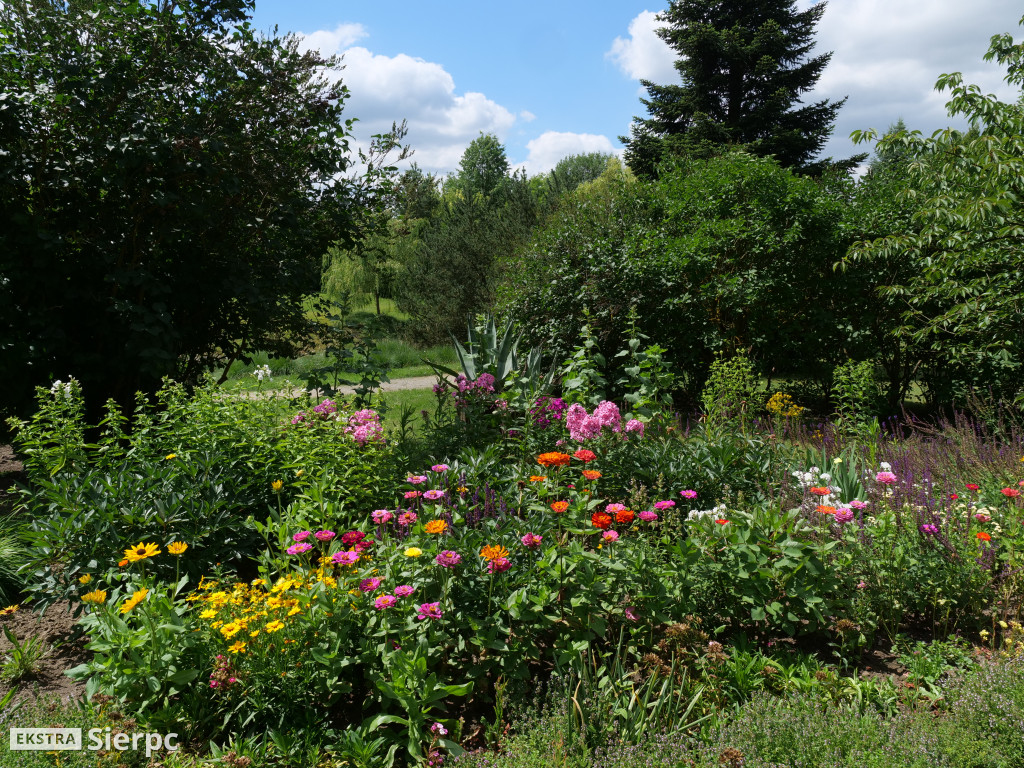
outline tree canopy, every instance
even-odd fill
[[[350,122],[341,118],[347,89],[325,74],[336,62],[298,49],[295,38],[257,35],[248,24],[255,0],[217,0],[165,2],[73,0],[67,4],[10,0],[0,6],[0,214],[0,346],[5,388],[15,400],[53,378],[78,377],[91,395],[129,400],[137,389],[151,390],[165,374],[189,380],[218,360],[231,359],[247,349],[277,349],[304,331],[303,300],[319,289],[321,256],[329,244],[351,233],[357,206],[348,178]]]
[[[773,155],[782,166],[806,173],[819,173],[828,163],[814,161],[833,129],[836,114],[845,100],[803,103],[800,98],[814,88],[832,54],[812,55],[814,30],[826,7],[823,2],[800,12],[795,0],[737,0],[725,4],[717,0],[675,0],[659,18],[667,24],[657,32],[679,55],[675,65],[682,83],[658,84],[643,80],[649,98],[641,100],[650,116],[634,120],[630,137],[624,137],[627,164],[640,176],[653,177],[660,161],[684,154],[713,155],[728,146],[742,146],[749,152],[762,156]],[[841,164],[849,168],[864,158],[858,156]]]

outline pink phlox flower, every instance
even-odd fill
[[[645,427],[644,423],[636,419],[630,419],[625,426],[625,433],[636,433],[641,439],[644,435]]]

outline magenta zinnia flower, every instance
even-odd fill
[[[417,618],[420,620],[428,619],[440,619],[442,616],[442,612],[439,608],[439,603],[437,602],[421,604],[418,609],[418,614]]]
[[[500,573],[506,571],[511,568],[512,564],[508,558],[500,557],[488,561],[487,568],[488,572],[493,574],[496,573]]]
[[[697,498],[697,492],[691,489],[687,489],[680,492],[680,496],[684,498],[691,500]]]
[[[296,543],[286,549],[287,553],[291,555],[297,554],[301,554],[309,551],[313,548],[311,544],[305,543]]]
[[[347,551],[345,552],[336,552],[331,558],[333,563],[341,565],[354,565],[359,559],[359,554],[355,552]]]
[[[431,467],[431,471],[438,473],[444,472],[448,470],[450,466],[443,464],[436,464]]]
[[[423,493],[423,498],[432,501],[441,499],[445,496],[445,492],[441,490],[432,489]]]
[[[896,475],[888,471],[881,471],[876,474],[875,481],[886,485],[895,483],[897,479]]]
[[[447,568],[452,568],[461,562],[461,555],[451,550],[445,550],[438,554],[435,559],[438,565]]]
[[[868,503],[859,499],[855,499],[849,502],[849,506],[854,509],[861,510],[867,507]]]
[[[359,589],[365,593],[371,593],[380,587],[382,580],[376,577],[371,577],[360,582]]]
[[[654,503],[654,508],[658,510],[663,510],[670,509],[675,507],[675,502],[671,500],[663,500]]]
[[[602,535],[602,539],[607,543],[613,543],[619,539],[619,533],[613,530],[606,530]]]
[[[371,516],[375,524],[382,525],[388,522],[393,518],[393,514],[389,510],[375,510]]]
[[[416,590],[410,585],[400,585],[395,588],[394,591],[395,596],[400,597],[405,597],[410,595]]]
[[[655,521],[659,518],[656,512],[650,511],[642,511],[637,515],[642,521],[647,522],[651,522]]]
[[[838,523],[843,524],[847,523],[853,520],[854,514],[850,508],[841,508],[835,512],[834,518]]]
[[[317,532],[313,535],[320,541],[329,541],[337,535],[333,532],[328,530],[322,530]]]
[[[540,546],[543,537],[531,532],[522,536],[521,540],[524,546],[531,549]]]
[[[407,511],[398,515],[398,519],[397,522],[401,525],[412,525],[418,518],[417,514],[411,511]]]
[[[311,535],[312,535],[310,531],[301,531],[293,535],[293,541],[300,542],[304,541]]]
[[[392,595],[387,594],[377,597],[374,603],[376,609],[381,610],[389,608],[396,604],[397,598]]]

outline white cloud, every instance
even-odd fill
[[[529,175],[550,171],[563,157],[594,152],[619,153],[607,136],[581,133],[547,131],[526,144],[529,154],[527,159],[522,165]]]
[[[483,94],[475,92],[458,93],[454,80],[441,64],[402,54],[391,56],[376,54],[362,46],[345,47],[345,41],[366,33],[360,24],[341,25],[335,32],[316,32],[306,36],[306,41],[317,40],[323,54],[342,53],[344,58],[340,77],[351,93],[345,108],[346,115],[358,118],[354,130],[360,146],[365,145],[371,135],[388,131],[393,123],[407,120],[409,129],[406,141],[416,150],[412,160],[428,172],[449,172],[457,167],[466,146],[482,132],[504,137],[516,122],[516,114]],[[533,116],[525,112],[520,118],[527,120]]]
[[[356,23],[344,23],[339,25],[332,31],[320,30],[303,36],[299,46],[302,51],[319,50],[323,55],[328,56],[336,54],[361,39],[368,36],[368,32],[362,24]]]
[[[632,79],[643,79],[663,84],[678,82],[678,76],[673,66],[678,56],[654,31],[664,25],[656,20],[656,13],[644,10],[629,23],[629,38],[616,37],[610,50],[605,54],[607,58],[611,59]]]
[[[519,118],[526,122],[532,122],[537,117],[533,113],[527,110],[523,110],[519,112]]]

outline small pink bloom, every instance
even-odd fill
[[[680,492],[680,496],[687,499],[691,500],[697,498],[697,492],[691,489],[687,489]]]
[[[393,519],[393,513],[387,510],[375,510],[371,516],[375,524],[382,525]]]
[[[834,519],[841,524],[845,524],[853,520],[854,514],[852,510],[848,508],[841,508],[835,512]]]
[[[881,471],[876,474],[875,481],[887,485],[897,482],[897,478],[896,475],[888,471]]]
[[[524,535],[521,539],[524,546],[531,549],[540,546],[543,537],[532,532]]]
[[[655,509],[663,511],[669,509],[674,508],[676,504],[671,500],[663,500],[661,501],[655,502],[654,507]]]
[[[427,481],[427,476],[423,475],[415,475],[407,477],[407,481],[411,484],[416,485],[421,484]]]
[[[630,419],[625,426],[625,432],[630,433],[636,433],[640,437],[644,437],[645,426],[643,422],[635,419]]]
[[[988,522],[991,520],[990,516],[984,513],[977,513],[973,516],[977,521],[983,523]]]
[[[639,616],[635,607],[633,606],[626,606],[624,609],[624,614],[628,620],[633,621],[639,620]]]
[[[349,546],[359,543],[366,538],[366,534],[360,531],[351,531],[344,533],[341,539],[342,543]]]
[[[411,595],[416,590],[410,585],[400,585],[395,588],[394,591],[395,596],[400,597],[405,597]]]
[[[324,542],[329,541],[337,535],[333,532],[328,530],[322,530],[315,533],[315,537],[320,541]]]
[[[407,511],[398,515],[397,522],[401,525],[412,525],[418,518],[417,514],[411,511]]]
[[[441,499],[445,496],[445,492],[443,490],[431,489],[423,493],[423,498],[431,501],[435,501]]]
[[[453,568],[461,562],[461,555],[451,550],[444,550],[435,557],[435,562],[442,567],[449,568]]]
[[[867,587],[867,583],[866,582],[862,580],[856,585],[858,589],[863,589]]]
[[[293,541],[300,542],[304,541],[311,535],[312,535],[310,531],[301,531],[293,535]]]
[[[651,511],[641,511],[638,515],[641,520],[645,522],[655,522],[658,518],[658,513]]]
[[[611,514],[613,515],[626,509],[625,505],[620,503],[611,503],[606,506],[605,511],[607,514]]]
[[[359,559],[359,554],[355,552],[348,551],[344,552],[338,552],[332,555],[331,559],[333,563],[341,565],[354,565]]]
[[[397,597],[387,594],[376,598],[374,605],[377,610],[383,610],[391,607],[395,605],[397,601]]]
[[[439,608],[439,602],[435,602],[433,603],[424,603],[419,606],[417,618],[418,620],[431,619],[440,619],[442,616],[442,612]]]
[[[849,507],[854,509],[859,510],[865,509],[868,505],[868,503],[859,499],[855,499],[849,502]]]
[[[511,561],[507,558],[501,557],[503,558],[496,558],[488,561],[487,568],[488,572],[493,574],[496,573],[500,573],[509,570],[512,565]]]
[[[382,582],[381,578],[371,577],[361,581],[359,585],[360,590],[365,593],[370,593],[377,590],[380,586]]]
[[[613,530],[606,530],[602,535],[603,542],[610,543],[616,542],[619,538],[619,533]]]
[[[286,552],[291,555],[302,554],[309,551],[313,548],[311,544],[305,543],[297,543],[287,548]]]
[[[419,497],[422,495],[420,491],[415,490],[411,490],[404,493],[404,499],[409,500],[414,499]]]
[[[441,463],[443,464],[436,464],[431,467],[431,471],[438,473],[445,472],[450,468],[449,465]]]

